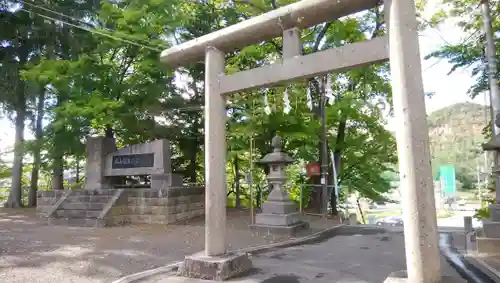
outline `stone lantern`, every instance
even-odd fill
[[[500,165],[499,167],[500,159],[500,134],[496,134],[488,143],[482,145],[484,151],[494,151],[494,158],[497,158],[492,169],[492,172],[495,177],[496,195],[496,202],[490,206],[491,212],[491,219],[483,221],[483,237],[477,237],[477,246],[478,252],[496,253],[500,253],[500,246],[497,244],[500,237],[500,191],[498,188],[500,180]],[[495,126],[500,128],[500,114],[497,114],[495,118]]]
[[[268,154],[257,163],[269,166],[269,172],[267,176],[268,184],[270,192],[267,202],[263,206],[262,212],[256,215],[256,221],[252,228],[260,232],[264,232],[270,234],[281,234],[294,235],[299,229],[308,228],[308,224],[302,220],[294,202],[290,198],[284,187],[286,179],[285,169],[286,165],[293,163],[294,161],[289,155],[281,151],[281,137],[275,136],[272,141],[273,152]]]

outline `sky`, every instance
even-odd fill
[[[436,94],[430,98],[426,98],[426,107],[427,113],[461,102],[472,101],[467,95],[467,91],[474,82],[469,70],[458,70],[448,76],[451,65],[444,60],[437,62],[437,59],[423,60],[423,57],[433,51],[437,50],[448,42],[453,44],[461,41],[465,36],[456,25],[451,22],[447,22],[439,27],[439,29],[431,28],[420,33],[419,39],[422,63],[424,90],[427,92],[433,92]],[[11,122],[4,118],[0,118],[0,152],[13,146],[14,138],[14,128]],[[388,123],[387,128],[392,131],[395,130],[393,118],[388,117]],[[424,17],[425,19],[436,7],[429,4]],[[485,104],[484,97],[478,96],[473,102],[481,104]],[[32,138],[32,134],[27,130],[25,138]]]

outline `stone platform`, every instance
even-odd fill
[[[470,253],[465,255],[466,261],[474,267],[483,273],[495,282],[500,282],[500,255],[487,255],[474,253]]]
[[[399,271],[391,273],[388,277],[384,282],[385,283],[413,283],[408,280],[407,276],[407,272],[404,270],[400,271]],[[438,283],[467,283],[466,279],[459,278],[456,276],[451,276],[443,275],[440,282]]]
[[[484,220],[483,223],[483,227],[481,231],[478,231],[477,240],[477,252],[481,253],[494,254],[500,255],[500,222],[496,222]]]
[[[130,224],[169,224],[187,220],[204,215],[204,198],[205,190],[203,186],[181,186],[162,189],[119,189],[97,190],[67,191],[40,191],[37,195],[37,210],[49,219],[49,224],[90,227],[103,227]]]
[[[248,271],[252,268],[252,263],[247,254],[230,254],[218,257],[218,256],[211,257],[205,256],[204,251],[191,256],[187,256],[179,268],[178,275],[185,277],[208,280],[223,281],[244,273]]]

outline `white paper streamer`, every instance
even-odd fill
[[[264,103],[265,105],[264,112],[268,115],[272,114],[271,113],[271,109],[269,105],[267,94],[265,94],[264,97]]]
[[[325,95],[328,99],[328,103],[329,105],[333,105],[335,100],[335,95],[334,97],[332,87],[331,76],[329,75],[327,75],[327,78],[325,90]]]
[[[307,89],[307,105],[310,110],[314,109],[313,108],[312,96],[311,95],[310,86],[308,86]]]
[[[288,94],[288,88],[286,88],[284,92],[283,98],[284,108],[284,113],[286,114],[290,113],[291,109],[291,107]]]

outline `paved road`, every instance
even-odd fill
[[[441,227],[452,227],[460,229],[463,229],[464,220],[462,219],[466,216],[473,216],[475,212],[473,211],[455,211],[455,213],[452,217],[446,218],[438,219],[438,226]],[[473,219],[473,227],[476,228],[482,227],[482,223],[478,220],[474,218]]]
[[[328,282],[347,283],[381,283],[391,272],[405,269],[404,240],[401,232],[391,232],[385,234],[338,236],[321,243],[288,248],[266,253],[251,258],[255,268],[249,277],[230,280],[229,282],[246,283],[300,283],[305,282],[324,283]],[[183,278],[163,274],[142,282],[144,283],[203,283],[208,281]],[[442,269],[447,275],[456,277],[458,282],[459,277],[454,270],[442,259]]]

